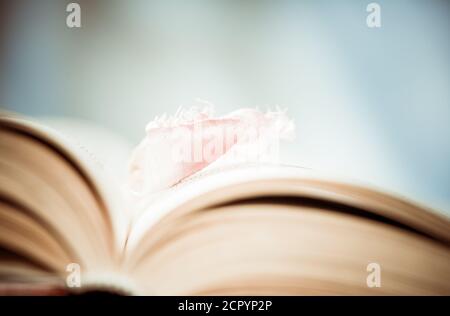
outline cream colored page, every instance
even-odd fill
[[[45,125],[54,129],[59,133],[63,134],[72,142],[77,146],[84,150],[114,179],[118,186],[122,185],[126,179],[128,160],[132,151],[133,147],[125,138],[105,128],[100,127],[92,122],[79,119],[59,117],[42,117],[37,120]]]
[[[108,163],[107,167],[97,158],[96,153],[100,153],[98,157],[102,157],[101,152],[112,152],[112,149],[102,149],[101,145],[96,146],[94,143],[98,138],[96,132],[88,133],[88,128],[82,124],[76,123],[70,123],[70,120],[62,119],[48,119],[37,120],[14,117],[2,116],[0,119],[2,124],[8,125],[31,134],[47,142],[53,146],[76,165],[80,170],[92,183],[95,190],[108,213],[109,218],[106,220],[111,221],[114,234],[112,237],[117,245],[118,250],[122,249],[125,242],[130,220],[129,213],[127,210],[127,206],[122,195],[120,186],[119,173],[113,174],[108,171],[114,168],[112,163]],[[92,138],[89,148],[83,146],[82,141],[89,142],[88,138]],[[90,147],[95,148],[95,154],[91,151]],[[90,129],[95,130],[95,126],[92,125]],[[58,127],[65,131],[57,130]],[[113,141],[109,140],[110,146]]]
[[[232,166],[228,165],[224,167],[212,167],[199,172],[189,177],[173,187],[164,191],[155,194],[139,202],[139,206],[140,212],[135,215],[130,235],[128,241],[129,250],[133,249],[144,235],[162,218],[167,215],[172,211],[195,198],[216,190],[222,188],[242,183],[259,180],[266,180],[305,177],[313,177],[317,178],[318,174],[307,169],[296,167],[281,167],[275,164],[239,164]]]
[[[358,208],[363,209],[413,227],[440,238],[450,240],[450,234],[447,229],[449,220],[433,211],[409,201],[357,183],[304,168],[289,166],[252,164],[240,166],[212,169],[195,174],[169,190],[159,193],[159,197],[154,197],[147,205],[143,204],[141,213],[134,220],[128,242],[130,252],[139,242],[161,219],[175,211],[186,212],[190,210],[207,206],[212,203],[223,203],[232,199],[276,195],[289,195],[320,199],[344,204]]]

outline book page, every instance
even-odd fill
[[[164,219],[175,214],[184,214],[192,210],[199,209],[233,200],[265,196],[298,196],[336,202],[365,210],[370,213],[385,217],[430,233],[450,240],[446,227],[448,220],[432,211],[405,199],[390,195],[369,187],[354,183],[348,180],[331,176],[312,170],[298,167],[273,164],[245,164],[243,165],[227,166],[222,168],[205,170],[185,179],[173,187],[150,198],[147,204],[143,203],[141,211],[134,219],[127,246],[129,251],[138,245],[141,239],[150,234],[153,227]]]
[[[27,134],[43,142],[53,149],[56,155],[59,155],[65,159],[73,165],[86,181],[99,203],[104,209],[101,216],[106,216],[105,220],[111,224],[113,235],[108,237],[115,246],[117,253],[121,252],[126,239],[130,219],[127,211],[127,207],[116,179],[92,153],[79,145],[76,140],[72,139],[65,134],[33,120],[7,116],[0,116],[2,125]],[[95,134],[91,134],[91,138],[95,138]],[[73,125],[72,130],[77,130]],[[66,123],[69,128],[70,124]],[[62,120],[59,124],[63,124]],[[77,135],[81,135],[80,131]]]
[[[41,123],[53,129],[62,134],[76,146],[85,151],[114,179],[118,186],[122,185],[126,181],[128,160],[133,148],[132,144],[125,138],[109,130],[89,121],[80,119],[63,117],[41,117],[36,119]]]

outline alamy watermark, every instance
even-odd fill
[[[81,287],[81,268],[79,264],[75,263],[71,263],[66,266],[66,272],[68,272],[68,274],[66,278],[66,286],[69,288],[77,288]]]
[[[222,125],[206,127],[200,122],[190,127],[181,127],[175,128],[172,132],[167,135],[167,140],[173,145],[171,148],[171,157],[173,162],[196,163],[206,162],[210,163],[219,158],[232,162],[253,162],[257,161],[262,162],[278,162],[279,158],[279,153],[280,139],[277,133],[272,133],[270,128],[263,126],[244,126],[241,128],[234,126]]]
[[[366,281],[367,287],[372,288],[380,288],[381,286],[381,267],[379,263],[376,263],[372,262],[367,265],[366,269],[369,273],[366,279]]]
[[[366,10],[366,11],[370,13],[367,15],[366,21],[367,27],[372,28],[380,28],[381,26],[381,7],[378,3],[374,2],[367,5]]]
[[[66,12],[70,13],[66,16],[66,23],[67,27],[72,28],[80,28],[81,26],[81,8],[79,4],[77,3],[69,3],[66,8]]]

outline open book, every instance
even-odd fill
[[[338,294],[450,294],[450,220],[414,203],[362,186],[330,178],[323,174],[299,167],[272,165],[243,165],[200,172],[167,190],[137,210],[131,210],[116,184],[100,164],[56,132],[35,123],[17,117],[3,115],[0,119],[0,294],[38,293],[53,294],[102,292],[117,294],[171,295]],[[68,283],[77,265],[79,269],[80,285]]]

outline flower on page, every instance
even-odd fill
[[[293,137],[294,125],[284,112],[279,110],[275,111],[262,112],[256,109],[245,108],[234,111],[224,116],[218,117],[214,116],[211,105],[204,107],[193,107],[189,109],[179,109],[175,115],[169,117],[164,115],[148,123],[146,127],[146,135],[139,145],[135,148],[130,161],[129,170],[128,188],[134,195],[141,196],[154,193],[172,186],[187,177],[199,171],[217,161],[240,162],[277,161],[278,143],[281,139],[289,139]]]

